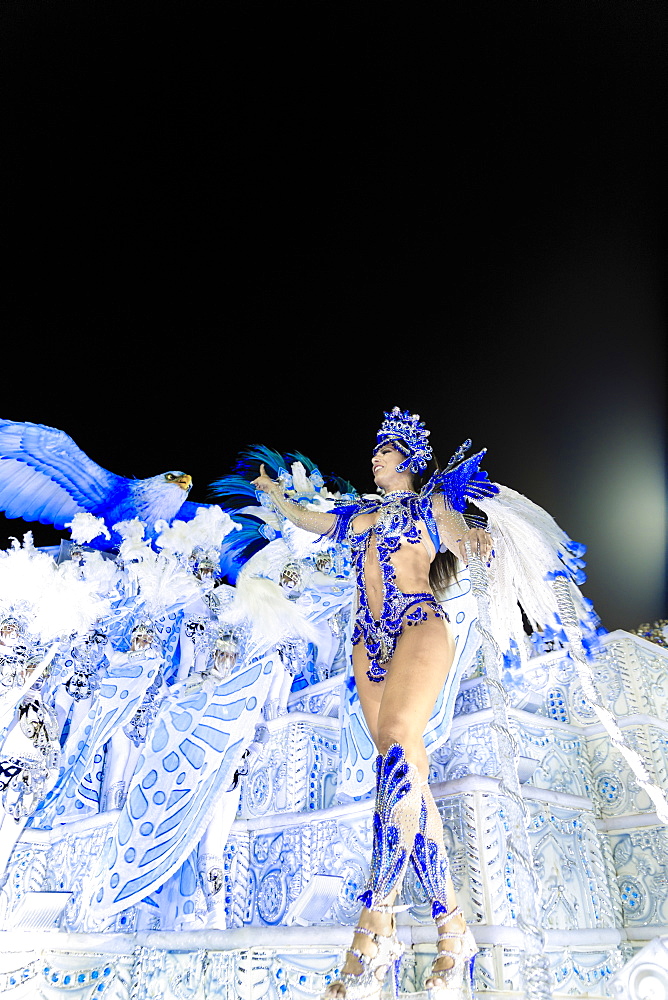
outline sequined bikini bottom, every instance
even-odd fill
[[[379,622],[373,619],[367,606],[359,604],[352,637],[353,646],[363,642],[370,664],[367,676],[372,682],[382,682],[387,672],[385,666],[393,657],[398,640],[403,631],[404,625],[413,626],[428,620],[429,616],[425,606],[438,618],[450,621],[447,614],[431,593],[406,594],[398,591],[391,600],[386,599],[383,616]]]

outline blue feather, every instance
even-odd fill
[[[264,464],[266,473],[271,478],[277,479],[281,468],[290,468],[294,462],[301,462],[308,474],[317,470],[316,464],[296,450],[283,455],[263,445],[257,444],[246,448],[240,453],[232,473],[212,482],[209,488],[212,496],[216,498],[222,508],[234,516],[235,520],[242,525],[242,530],[230,533],[224,540],[221,558],[221,571],[230,583],[234,583],[244,563],[253,555],[267,544],[271,533],[263,520],[248,513],[238,513],[242,509],[258,505],[256,491],[250,482],[260,474],[260,466]],[[336,491],[354,494],[355,490],[350,483],[337,477],[327,477],[326,481],[332,483]]]
[[[243,449],[239,454],[237,461],[232,471],[245,479],[255,479],[260,473],[260,465],[264,464],[267,475],[271,478],[277,478],[279,468],[286,463],[285,457],[276,451],[260,444],[256,444]]]
[[[448,471],[434,473],[424,488],[424,493],[430,493],[436,490],[442,491],[452,508],[461,512],[465,510],[468,498],[476,499],[492,496],[499,492],[498,487],[489,481],[487,472],[480,470],[479,467],[486,453],[486,448]]]
[[[257,505],[256,491],[249,481],[236,474],[232,474],[221,478],[211,483],[209,488],[212,495],[224,499],[224,510],[237,510],[250,504]],[[259,475],[259,470],[256,475]]]
[[[242,526],[240,530],[230,532],[223,540],[221,548],[220,566],[221,574],[229,583],[234,584],[242,567],[247,560],[267,544],[267,540],[261,533],[264,524],[261,520],[249,515],[235,513],[234,521]]]
[[[250,493],[247,488],[250,482],[260,475],[260,466],[264,464],[266,473],[270,478],[277,479],[281,468],[290,469],[294,462],[301,462],[308,474],[319,470],[315,463],[299,451],[288,451],[284,455],[262,444],[255,444],[244,449],[240,452],[231,475],[222,477],[209,485],[213,496],[224,497],[226,502],[230,505],[229,509],[237,509],[246,505],[248,496],[255,502],[255,494],[253,488]],[[334,474],[323,474],[325,485],[333,492],[356,495],[357,491],[350,482]]]

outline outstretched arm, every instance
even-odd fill
[[[485,562],[489,562],[492,554],[492,539],[490,533],[480,528],[469,528],[466,523],[462,514],[448,506],[442,493],[432,496],[432,509],[436,523],[440,540],[452,552],[467,565],[468,557],[466,551],[466,542],[470,545],[471,552],[475,555],[479,555]]]
[[[322,511],[313,511],[306,508],[301,504],[288,498],[280,484],[266,476],[264,463],[260,467],[260,475],[252,483],[255,488],[269,495],[277,511],[298,527],[320,535],[328,535],[337,523],[337,516],[333,513]]]

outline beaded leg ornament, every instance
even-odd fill
[[[435,921],[447,911],[447,883],[449,875],[449,863],[444,842],[442,825],[439,812],[427,783],[421,783],[421,805],[419,829],[415,837],[414,847],[410,860],[420,883],[432,907],[432,917]]]
[[[373,818],[373,844],[371,866],[367,887],[358,898],[368,909],[385,909],[390,896],[401,888],[418,828],[422,798],[417,767],[407,762],[403,748],[398,744],[393,744],[384,756],[380,754],[377,759],[377,788],[375,810]]]
[[[438,933],[438,951],[428,978],[434,982],[427,990],[430,1000],[470,1000],[473,996],[473,969],[477,947],[470,929],[454,930],[447,928],[450,921],[463,915],[459,906],[448,912],[447,901],[447,888],[449,876],[449,863],[444,842],[441,818],[427,782],[421,785],[422,797],[419,829],[415,837],[414,849],[411,855],[411,862],[420,883],[430,902]],[[449,947],[439,947],[446,942],[459,943],[457,951]],[[446,959],[451,960],[448,968],[435,968]]]
[[[395,893],[400,890],[409,861],[418,824],[421,799],[418,769],[406,761],[403,747],[394,743],[385,754],[377,757],[377,790],[373,826],[373,845],[370,872],[366,888],[358,898],[368,910],[384,913],[394,913],[395,908],[392,904]],[[345,996],[345,1000],[368,1000],[380,996],[383,981],[389,969],[393,970],[393,994],[398,997],[400,961],[404,946],[397,939],[393,918],[391,933],[383,935],[360,926],[355,929],[355,933],[370,937],[375,945],[374,955],[368,955],[353,946],[348,952],[360,962],[361,972],[342,972],[337,981],[331,985],[328,996]]]

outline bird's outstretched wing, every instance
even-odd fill
[[[62,529],[79,512],[98,512],[105,507],[109,499],[125,482],[123,478],[106,470],[91,460],[65,432],[47,426],[26,422],[0,420],[0,510],[9,518],[21,517],[27,521],[38,521]]]

